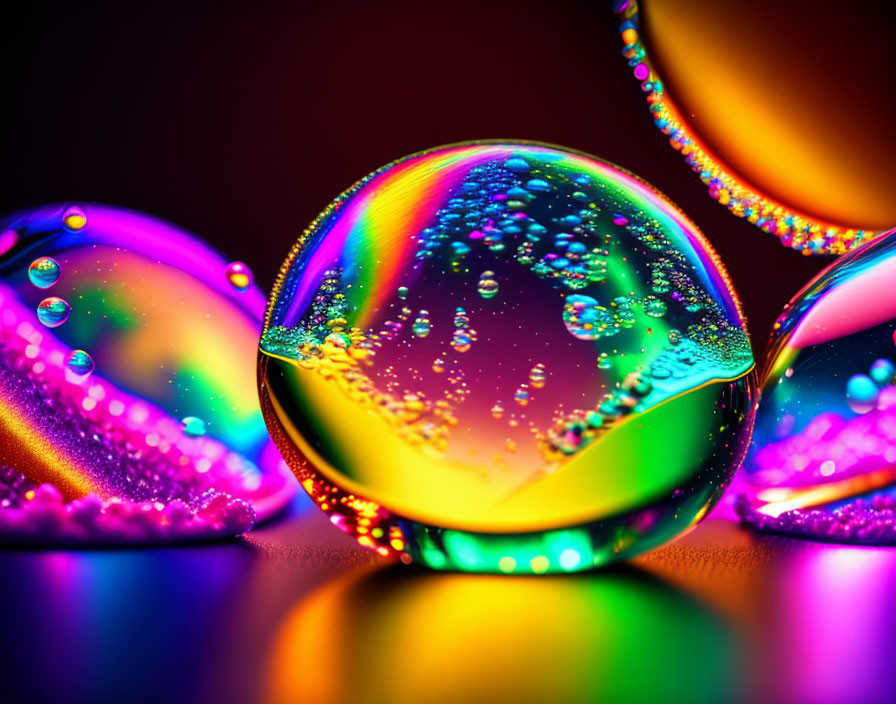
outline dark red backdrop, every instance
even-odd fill
[[[605,2],[570,0],[457,2],[328,2],[311,9],[302,3],[155,4],[137,9],[119,2],[41,4],[27,2],[1,16],[0,72],[6,128],[0,166],[0,212],[54,200],[99,201],[145,210],[184,226],[251,265],[265,290],[298,232],[344,187],[377,167],[404,154],[442,143],[485,137],[531,138],[575,147],[627,167],[665,192],[699,224],[726,262],[748,314],[756,350],[761,354],[772,323],[783,305],[825,262],[792,252],[708,199],[705,189],[652,124],[641,92],[622,56],[615,17]]]

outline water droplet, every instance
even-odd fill
[[[61,274],[61,267],[55,260],[49,257],[40,257],[32,262],[28,270],[28,275],[31,282],[34,286],[43,289],[48,288],[57,282]]]
[[[37,315],[40,322],[47,327],[54,328],[66,322],[71,312],[71,308],[67,301],[58,297],[48,297],[39,304],[37,310]]]
[[[485,299],[493,298],[498,292],[499,287],[498,283],[495,279],[495,274],[491,271],[484,271],[480,276],[477,289],[480,295]]]
[[[228,281],[235,290],[241,292],[246,290],[253,284],[253,276],[249,266],[242,262],[235,261],[226,266],[225,274]]]
[[[514,397],[515,400],[519,405],[524,406],[528,404],[530,400],[530,394],[527,384],[522,384],[516,391]]]
[[[95,367],[92,357],[86,352],[82,350],[74,350],[66,357],[66,367],[70,372],[79,377],[84,377],[92,373]]]
[[[408,293],[409,289],[405,286],[400,286],[397,291],[398,297],[403,300],[407,298]]]
[[[437,358],[439,359],[434,360],[432,366],[433,372],[440,373],[444,372],[446,365],[445,360],[441,358]]]
[[[206,426],[205,421],[197,417],[191,416],[187,416],[182,419],[181,424],[181,428],[184,433],[185,434],[192,437],[198,437],[204,435],[206,432]]]
[[[87,219],[83,210],[76,206],[70,206],[63,212],[62,221],[64,228],[71,232],[76,232],[84,228],[87,223]]]

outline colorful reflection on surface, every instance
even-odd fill
[[[663,582],[628,567],[584,575],[529,578],[429,573],[371,565],[371,554],[356,548],[317,511],[304,511],[292,519],[258,527],[243,544],[233,542],[175,549],[60,552],[2,550],[3,579],[0,583],[0,626],[16,640],[0,664],[5,693],[10,701],[253,703],[355,704],[401,702],[658,701],[730,702],[747,701],[888,702],[896,685],[892,664],[896,645],[896,554],[892,550],[841,547],[742,532],[707,521],[683,539],[637,559]],[[722,620],[703,601],[723,610]]]
[[[696,602],[630,568],[587,576],[546,578],[419,574],[393,569],[351,573],[313,593],[285,617],[272,645],[266,701],[276,704],[292,702],[437,702],[611,701],[616,702],[673,701],[711,702],[731,700],[738,690],[735,671],[736,651],[731,635],[723,623]]]
[[[657,191],[615,166],[583,154],[533,143],[471,143],[437,148],[396,161],[352,186],[313,222],[284,263],[269,306],[259,357],[262,407],[274,439],[306,489],[337,526],[384,555],[397,554],[439,568],[513,573],[581,570],[644,551],[691,525],[715,502],[741,458],[751,422],[752,356],[739,304],[720,261],[696,227]]]
[[[892,664],[896,645],[896,606],[893,596],[896,585],[896,564],[892,549],[879,548],[806,545],[789,562],[779,565],[767,593],[765,626],[759,634],[758,665],[762,675],[756,682],[755,695],[757,701],[815,702],[819,704],[850,702],[884,703],[892,701],[896,678]]]
[[[708,187],[711,196],[738,216],[779,237],[784,245],[809,253],[842,253],[896,224],[892,163],[896,156],[889,117],[896,105],[890,92],[879,88],[896,77],[889,59],[886,10],[866,6],[859,12],[845,4],[836,14],[833,6],[814,3],[743,2],[708,2],[704,0],[617,0],[615,7],[620,16],[624,53],[647,98],[654,121]],[[782,33],[801,43],[799,52]]]
[[[4,551],[3,568],[16,573],[15,580],[4,579],[2,620],[5,632],[16,633],[16,643],[5,662],[5,694],[9,701],[130,702],[227,702],[235,686],[220,688],[218,671],[229,650],[218,634],[231,628],[228,615],[241,608],[241,577],[251,564],[251,555],[245,548],[230,545],[225,547],[91,552]]]
[[[865,543],[896,543],[896,365],[896,230],[849,254],[823,271],[789,303],[776,323],[765,368],[763,388],[750,454],[744,464],[744,477],[749,485],[737,507],[744,518],[760,528],[831,540]]]
[[[158,219],[123,209],[87,203],[82,206],[51,205],[19,212],[0,221],[0,228],[13,243],[0,257],[0,464],[4,486],[0,531],[9,539],[70,542],[166,540],[238,534],[281,509],[292,494],[292,481],[283,474],[282,461],[268,436],[259,408],[252,369],[264,302],[258,287],[235,286],[228,280],[227,261],[197,238]],[[206,432],[196,434],[197,420]]]

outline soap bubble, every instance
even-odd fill
[[[806,536],[823,540],[875,544],[896,544],[896,387],[893,383],[896,349],[893,336],[896,323],[896,229],[839,259],[813,279],[788,305],[776,323],[763,376],[764,380],[751,449],[744,464],[743,485],[736,508],[746,521],[760,529]]]
[[[436,567],[474,571],[555,572],[584,569],[639,553],[676,535],[704,515],[720,495],[743,455],[752,420],[753,361],[739,306],[718,258],[694,226],[660,194],[619,168],[585,155],[536,144],[482,143],[438,148],[402,159],[359,182],[316,219],[288,257],[271,299],[259,352],[262,407],[273,437],[312,497],[337,526],[377,552]],[[404,297],[425,309],[431,328],[421,337],[414,328],[422,314],[405,313]],[[350,337],[351,346],[336,350],[325,342],[334,330]],[[654,292],[652,281],[666,280],[666,293]],[[680,330],[677,346],[666,336]]]
[[[295,481],[285,474],[258,407],[253,369],[264,304],[262,292],[250,284],[241,292],[223,275],[228,261],[192,235],[152,217],[119,208],[92,204],[37,207],[0,219],[0,232],[15,232],[15,240],[0,260],[0,540],[46,543],[135,543],[198,539],[239,534],[283,508]],[[209,430],[203,436],[180,424],[187,415],[203,419]],[[55,276],[52,298],[41,288],[44,272]]]

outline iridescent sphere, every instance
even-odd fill
[[[542,144],[485,142],[441,147],[401,159],[364,178],[333,202],[306,230],[284,264],[269,304],[259,357],[262,408],[275,441],[311,496],[337,526],[380,553],[438,568],[515,573],[580,570],[639,553],[670,538],[701,518],[720,495],[742,456],[752,419],[753,359],[738,302],[718,258],[692,223],[655,190],[619,168],[586,155]]]
[[[122,209],[90,204],[79,206],[52,205],[26,210],[0,220],[8,245],[0,257],[0,540],[72,543],[150,542],[204,538],[244,533],[256,519],[271,516],[284,506],[295,483],[270,440],[258,406],[254,366],[265,299],[256,286],[237,292],[227,278],[227,260],[195,237],[155,218]]]
[[[896,544],[896,307],[896,229],[841,258],[814,278],[788,305],[775,324],[763,376],[764,380],[751,448],[743,469],[744,487],[738,498],[737,510],[747,522],[761,529],[833,541],[873,544]]]

